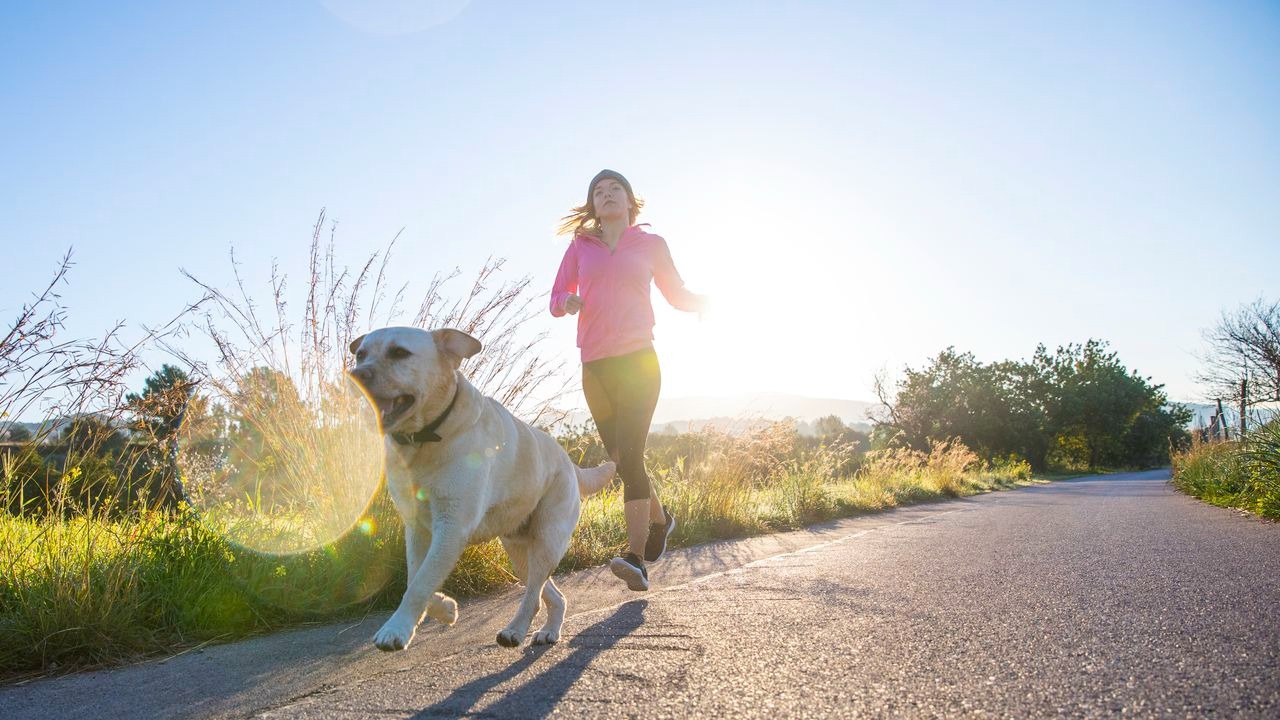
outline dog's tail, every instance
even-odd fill
[[[607,461],[593,468],[582,468],[574,465],[580,496],[585,497],[604,489],[614,477],[616,468],[615,463],[611,461]]]

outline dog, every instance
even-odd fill
[[[375,646],[384,651],[407,649],[424,614],[451,626],[457,619],[457,602],[438,591],[467,545],[499,537],[526,592],[512,621],[496,635],[498,644],[515,648],[523,642],[542,603],[547,607],[546,621],[532,637],[532,644],[552,644],[559,640],[567,602],[550,575],[566,551],[579,517],[581,498],[604,488],[615,475],[612,461],[587,470],[576,466],[553,437],[518,420],[495,399],[484,396],[459,370],[462,361],[482,351],[481,343],[469,334],[450,328],[431,331],[410,327],[390,327],[373,331],[350,342],[356,365],[348,372],[375,407],[384,439],[386,481],[390,495],[404,525],[408,576],[407,589],[399,606],[374,637]]]

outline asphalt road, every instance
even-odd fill
[[[501,649],[492,639],[515,609],[516,591],[461,604],[462,619],[455,628],[423,627],[408,651],[388,655],[374,650],[370,639],[383,616],[353,624],[320,626],[187,653],[164,661],[0,688],[0,718],[233,717],[277,718],[434,717],[534,718],[557,717],[721,718],[1035,716],[1280,717],[1280,525],[1200,503],[1170,489],[1166,471],[1071,480],[841,521],[801,532],[680,550],[654,568],[655,590],[630,594],[604,569],[578,573],[560,580],[571,604],[563,641],[550,648]]]

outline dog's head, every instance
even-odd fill
[[[426,408],[439,413],[450,400],[457,382],[455,373],[463,359],[471,357],[481,350],[481,343],[466,333],[453,329],[426,330],[409,327],[391,327],[373,331],[352,341],[349,349],[355,356],[356,364],[348,373],[364,390],[376,407],[382,433],[394,432],[399,425],[410,431],[432,421],[422,415]]]

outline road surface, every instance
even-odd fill
[[[493,638],[514,611],[518,591],[461,603],[462,620],[452,629],[425,625],[407,652],[380,654],[369,641],[384,615],[349,624],[319,626],[187,653],[169,660],[0,688],[0,718],[242,717],[265,718],[454,717],[725,718],[1033,716],[1280,717],[1280,525],[1205,504],[1173,492],[1163,471],[1075,479],[840,521],[805,531],[679,550],[654,568],[655,589],[645,594],[627,592],[605,569],[577,573],[561,580],[571,606],[562,643],[549,648],[501,649]]]

